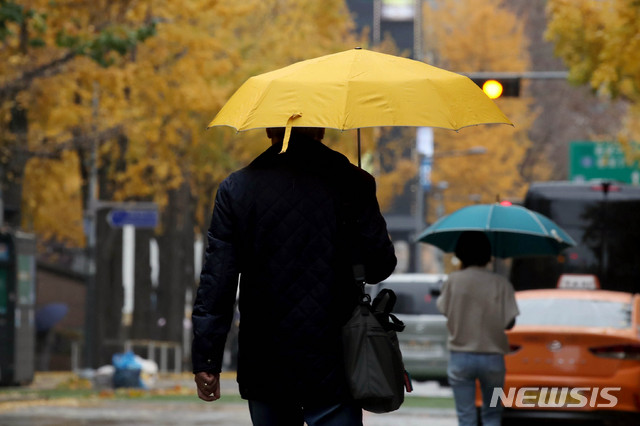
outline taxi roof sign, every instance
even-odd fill
[[[600,285],[598,277],[594,275],[590,274],[563,274],[558,278],[557,288],[562,289],[582,289],[593,290],[600,289]]]

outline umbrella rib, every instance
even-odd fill
[[[545,235],[549,236],[549,232],[536,215],[530,211],[527,212],[532,216],[534,220],[539,226],[542,230]]]
[[[490,230],[491,228],[490,224],[495,206],[495,205],[491,204],[489,212],[487,216],[487,221],[485,225],[485,230]]]
[[[343,131],[348,129],[347,124],[348,119],[350,118],[348,114],[349,106],[349,99],[350,89],[352,81],[352,74],[354,71],[354,65],[357,59],[357,56],[353,56],[349,65],[347,73],[348,77],[346,84],[347,88],[344,99],[344,104],[340,107],[342,107],[342,121],[340,124],[340,130]],[[357,53],[362,53],[361,51]]]
[[[538,236],[542,236],[537,232],[518,229],[508,228],[493,228],[489,229],[485,228],[461,227],[459,228],[448,228],[442,231],[435,231],[428,234],[424,234],[425,236],[428,235],[441,234],[455,232],[471,231],[475,230],[488,232],[493,233],[499,232],[500,233],[509,233],[516,234]],[[543,237],[550,237],[546,232]]]

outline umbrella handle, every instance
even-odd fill
[[[361,137],[360,128],[358,128],[357,131],[357,153],[358,167],[361,168]]]

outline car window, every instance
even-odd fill
[[[631,327],[631,304],[623,302],[580,299],[557,299],[522,299],[517,301],[520,312],[517,321],[517,325],[550,325],[596,327],[607,327],[623,329]]]
[[[397,299],[393,312],[397,314],[422,315],[441,315],[436,305],[436,301],[437,297],[431,294],[431,290],[441,287],[435,283],[405,282],[401,283],[387,282],[382,282],[379,288],[390,288],[395,292]]]

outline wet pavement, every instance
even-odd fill
[[[137,398],[125,399],[93,398],[87,399],[71,398],[27,400],[0,401],[0,426],[78,426],[82,425],[103,426],[143,425],[191,425],[250,426],[251,422],[246,403],[237,398],[237,386],[233,377],[227,376],[221,381],[222,399],[212,403],[198,401],[192,379],[188,374],[161,380],[157,383],[154,388],[181,389],[182,397],[177,401],[154,400],[146,401]],[[431,426],[453,426],[457,424],[453,409],[435,409],[404,407],[395,412],[381,415],[364,412],[364,426],[374,426],[399,425],[408,426],[429,424]],[[423,396],[451,397],[450,388],[441,388],[434,382],[416,384],[415,395]],[[187,397],[193,387],[193,402]],[[36,379],[34,386],[41,386]],[[49,381],[49,386],[53,386],[54,381]],[[228,394],[228,402],[224,401]]]
[[[251,426],[248,410],[244,404],[218,404],[205,408],[201,405],[182,403],[130,403],[126,401],[106,401],[96,405],[68,406],[36,406],[0,414],[0,423],[4,426],[69,426],[92,425],[96,426],[135,425],[197,425]],[[435,410],[408,408],[401,408],[398,412],[380,415],[365,413],[363,422],[365,426],[379,426],[394,425],[413,426],[429,424],[431,426],[452,426],[457,424],[455,417],[452,413]]]

